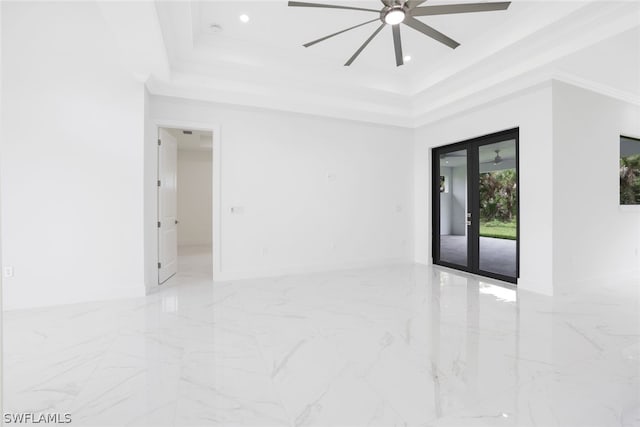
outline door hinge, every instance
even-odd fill
[[[158,140],[157,143],[158,141],[158,146],[161,146],[161,141],[159,138]]]
[[[162,268],[161,267],[161,263],[159,261],[158,263],[158,269]]]
[[[157,186],[160,187],[161,185],[161,180],[158,180],[157,182]]]
[[[159,220],[157,223],[157,227],[160,228],[161,227],[161,223]]]

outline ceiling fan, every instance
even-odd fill
[[[293,1],[288,2],[289,7],[304,7],[342,9],[372,12],[378,13],[379,17],[334,33],[304,44],[303,46],[308,47],[338,35],[379,20],[383,22],[348,60],[344,65],[349,67],[367,46],[382,30],[387,25],[391,26],[392,30],[395,53],[396,65],[401,66],[404,62],[399,24],[403,23],[413,29],[454,49],[458,47],[459,43],[419,20],[415,17],[425,16],[492,11],[507,9],[511,2],[471,3],[444,5],[437,5],[418,7],[428,0],[381,0],[383,6],[380,10],[365,8]]]
[[[494,151],[496,154],[495,158],[492,160],[484,162],[481,163],[483,164],[489,164],[498,165],[502,163],[504,159],[500,156],[500,150],[498,149],[494,150]]]
[[[495,149],[496,156],[493,163],[496,165],[502,163],[503,159],[499,154],[500,150],[498,148],[496,151]]]

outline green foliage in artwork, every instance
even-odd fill
[[[640,154],[638,154],[620,158],[620,203],[624,205],[629,205],[640,204]]]

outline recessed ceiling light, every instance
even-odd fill
[[[404,62],[408,62],[411,61],[412,57],[409,55],[407,55],[403,57],[404,61]]]
[[[250,19],[248,15],[244,14],[243,14],[239,16],[240,21],[244,23],[250,22],[249,21]]]

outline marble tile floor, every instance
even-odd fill
[[[192,258],[181,265],[194,267],[175,276],[175,285],[143,298],[4,312],[4,412],[69,412],[75,426],[582,426],[640,426],[640,351],[639,282],[618,280],[585,289],[578,294],[547,297],[521,292],[441,268],[409,265],[254,280],[213,283]]]

